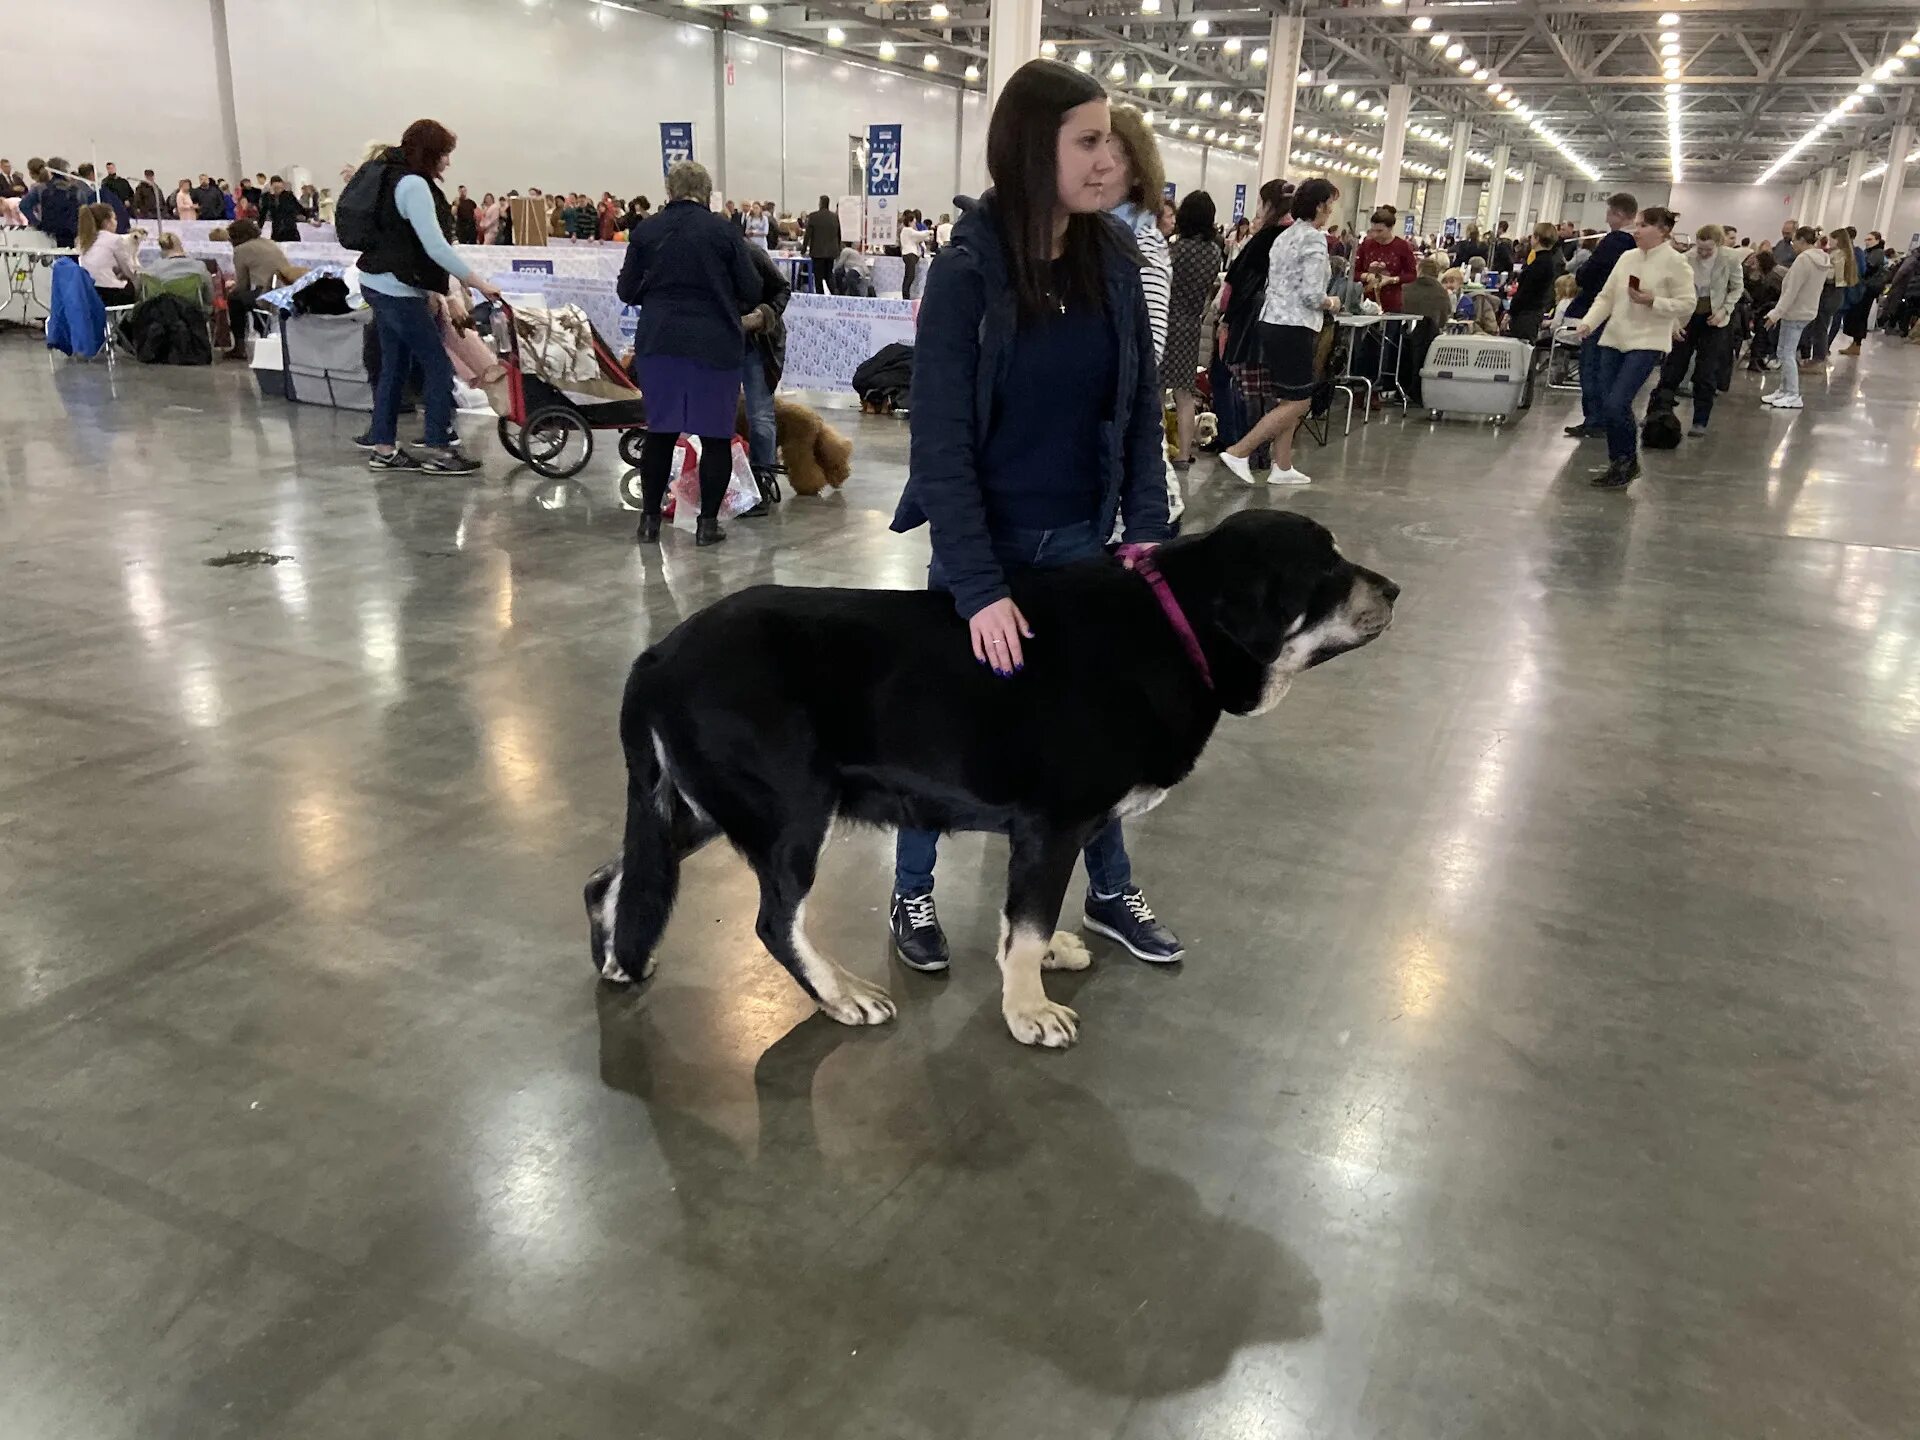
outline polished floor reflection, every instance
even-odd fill
[[[635,549],[609,446],[578,485],[541,485],[474,429],[488,473],[472,481],[370,476],[349,443],[357,417],[257,400],[243,372],[59,369],[20,336],[0,341],[0,1272],[0,1433],[10,1437],[1168,1437],[1910,1437],[1920,1408],[1920,1065],[1920,786],[1920,352],[1878,340],[1818,381],[1798,415],[1762,412],[1746,375],[1704,440],[1654,458],[1629,495],[1593,493],[1557,394],[1512,429],[1391,417],[1301,458],[1311,490],[1252,493],[1203,462],[1191,483],[1197,522],[1245,505],[1299,507],[1406,587],[1394,631],[1371,649],[1306,676],[1271,716],[1226,724],[1195,778],[1131,831],[1138,877],[1190,951],[1170,973],[1096,945],[1092,971],[1047,982],[1082,1010],[1082,1044],[1063,1056],[1022,1050],[1002,1029],[992,960],[1003,849],[977,836],[947,847],[939,893],[958,961],[947,979],[905,974],[885,953],[888,836],[837,835],[810,910],[820,948],[895,990],[899,1022],[856,1034],[817,1016],[754,942],[749,876],[719,848],[690,864],[657,979],[638,995],[600,991],[589,969],[579,885],[616,844],[624,784],[613,720],[626,664],[680,617],[749,582],[921,584],[925,541],[886,529],[906,453],[902,423],[837,416],[859,441],[844,495],[790,502],[716,551]],[[242,549],[286,557],[277,565],[209,566]]]

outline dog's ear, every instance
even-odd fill
[[[1285,588],[1278,577],[1257,573],[1241,583],[1223,588],[1216,594],[1213,609],[1216,626],[1241,649],[1263,664],[1271,664],[1279,655],[1290,626],[1296,623],[1299,611],[1289,615],[1285,596],[1275,593]]]

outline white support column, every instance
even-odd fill
[[[1010,76],[1021,66],[1039,55],[1042,7],[1039,0],[995,0],[990,12],[988,30],[988,80],[987,99],[989,114]]]
[[[242,161],[233,78],[225,0],[209,0],[214,76],[221,115],[222,135],[228,174],[234,176],[235,193],[246,174]],[[278,165],[277,157],[267,157]]]
[[[1838,206],[1839,223],[1854,227],[1858,233],[1863,235],[1869,227],[1857,220],[1856,211],[1862,179],[1869,162],[1869,155],[1863,150],[1855,150],[1849,158]]]
[[[1410,104],[1410,86],[1405,84],[1389,85],[1387,92],[1387,107],[1381,143],[1382,157],[1378,164],[1370,210],[1386,203],[1397,206]]]
[[[1443,225],[1447,218],[1459,217],[1463,201],[1468,151],[1470,147],[1471,126],[1469,121],[1457,121],[1452,128],[1452,139],[1440,217]],[[1461,227],[1464,233],[1464,217]]]
[[[722,196],[730,196],[727,180],[726,70],[728,62],[729,33],[722,24],[713,30],[713,61],[712,80],[715,110],[714,132],[710,144],[706,145],[707,164],[715,191]]]
[[[1559,207],[1557,197],[1558,177],[1551,172],[1542,177],[1537,216],[1538,221],[1557,224]]]
[[[1523,177],[1516,207],[1514,229],[1517,245],[1524,243],[1524,237],[1530,233],[1532,222],[1532,208],[1536,185],[1537,162],[1529,159],[1523,167]]]
[[[1486,204],[1485,226],[1489,237],[1495,234],[1500,220],[1511,150],[1509,144],[1503,143],[1495,146],[1491,154],[1493,169],[1485,190]]]
[[[1903,122],[1895,125],[1888,154],[1887,169],[1882,179],[1873,227],[1887,240],[1890,253],[1898,253],[1903,243],[1891,233],[1896,206],[1900,198],[1907,166],[1906,158],[1914,145],[1915,132],[1912,123]]]
[[[1826,228],[1828,207],[1831,200],[1834,186],[1834,172],[1831,166],[1819,173],[1812,203],[1810,219],[1806,222],[1822,229]]]
[[[1259,157],[1259,182],[1287,177],[1296,110],[1296,95],[1304,34],[1304,20],[1297,16],[1278,14],[1273,19],[1270,33],[1267,83]]]

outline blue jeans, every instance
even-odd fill
[[[1609,460],[1622,463],[1632,461],[1637,457],[1637,440],[1634,401],[1663,358],[1662,352],[1650,350],[1621,351],[1602,346],[1598,348],[1597,379],[1600,406],[1599,423],[1606,427]],[[1585,361],[1583,356],[1583,389],[1586,375]]]
[[[1009,574],[1024,569],[1051,568],[1103,553],[1105,538],[1092,521],[1054,529],[1006,531],[992,537],[995,553]],[[1131,871],[1120,822],[1115,819],[1102,828],[1085,847],[1084,859],[1092,892],[1102,896],[1114,896],[1131,886]],[[932,891],[939,832],[903,829],[897,835],[895,894],[922,895]],[[929,567],[929,589],[946,589],[937,560]]]
[[[1780,320],[1777,326],[1777,355],[1781,362],[1781,379],[1777,392],[1798,396],[1800,392],[1798,364],[1798,349],[1801,336],[1810,322],[1803,320]]]
[[[453,443],[453,372],[425,296],[391,296],[366,287],[362,292],[372,309],[380,345],[381,370],[375,394],[371,438],[375,446],[391,446],[396,442],[398,416],[404,387],[413,362],[421,367],[426,421],[425,440],[428,446],[443,446]]]
[[[770,474],[775,468],[777,460],[777,435],[773,393],[768,383],[764,361],[756,346],[749,345],[741,371],[750,463],[757,472]]]
[[[1605,328],[1604,323],[1581,342],[1579,359],[1582,412],[1582,424],[1591,427],[1602,423],[1602,390],[1599,355],[1601,350],[1599,342]]]

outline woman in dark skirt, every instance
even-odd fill
[[[1216,207],[1208,192],[1195,190],[1182,200],[1177,209],[1175,238],[1171,246],[1171,280],[1166,344],[1158,372],[1162,388],[1173,393],[1177,416],[1177,464],[1190,465],[1193,460],[1201,325],[1206,307],[1218,290],[1225,257],[1214,234]]]
[[[667,174],[668,204],[650,221],[631,232],[617,291],[622,302],[640,307],[633,369],[646,404],[648,432],[642,451],[642,517],[637,536],[642,543],[657,543],[675,446],[681,434],[699,435],[701,507],[696,529],[696,545],[712,545],[726,539],[718,518],[731,475],[731,446],[740,394],[745,338],[740,316],[758,303],[762,283],[740,232],[725,218],[709,210],[713,185],[709,173],[698,163],[681,162]]]

